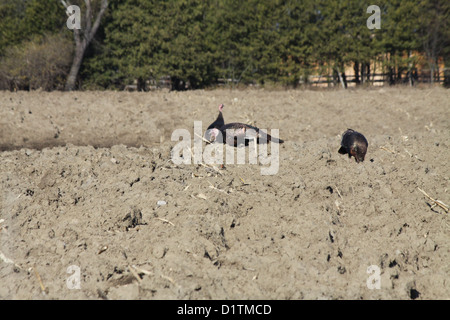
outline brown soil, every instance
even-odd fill
[[[450,299],[450,215],[440,208],[434,206],[417,188],[449,205],[450,90],[440,89],[381,88],[368,90],[306,91],[228,90],[136,93],[114,92],[36,92],[0,93],[0,188],[0,298],[7,299],[416,299]],[[169,152],[177,142],[170,141],[174,129],[188,129],[193,137],[193,121],[203,121],[203,130],[216,118],[219,103],[225,103],[225,122],[251,122],[261,128],[278,129],[285,143],[280,146],[279,171],[274,175],[261,175],[261,164],[211,166],[194,164],[174,165]],[[364,162],[359,164],[338,152],[341,135],[349,127],[364,134],[370,145]],[[376,275],[366,272],[372,264],[380,269],[380,289],[369,289],[366,281]],[[79,267],[80,289],[70,289],[74,273],[68,271],[69,266]]]

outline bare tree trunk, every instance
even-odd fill
[[[140,76],[137,80],[137,91],[141,92],[142,91],[147,91],[147,88],[145,79],[141,77]]]
[[[434,65],[432,62],[430,65],[430,83],[433,84],[434,82]]]
[[[66,81],[65,90],[68,91],[74,90],[76,86],[76,82],[83,58],[86,50],[98,29],[100,24],[101,19],[108,5],[108,0],[102,0],[100,9],[96,17],[94,24],[92,24],[93,17],[92,12],[91,4],[91,0],[84,0],[86,5],[85,24],[82,32],[78,29],[74,29],[75,52],[71,68],[68,77]],[[61,0],[61,3],[65,6],[66,10],[71,4],[67,1]]]
[[[437,58],[436,63],[436,79],[439,84],[440,82],[440,73],[439,62]]]
[[[355,85],[358,86],[360,84],[359,69],[360,71],[359,62],[357,61],[354,62],[354,68],[353,66],[354,71],[355,81]]]
[[[338,75],[340,81],[343,88],[344,89],[346,89],[347,85],[346,84],[345,78],[344,80],[345,75],[343,76],[338,67],[337,69],[336,67]]]
[[[409,83],[412,88],[413,85],[412,68],[412,64],[411,61],[409,61],[408,64],[408,73]],[[408,58],[410,59],[412,54],[411,55],[411,50],[409,50],[408,53]]]
[[[366,71],[366,65],[363,61],[361,64],[361,81],[363,85],[364,83],[365,85],[367,76]]]
[[[70,91],[75,90],[77,77],[79,72],[86,48],[83,45],[83,43],[79,43],[75,39],[76,46],[72,64],[67,80],[66,79],[65,91]]]
[[[369,63],[365,63],[366,71],[366,82],[369,83],[370,81],[370,76],[371,72],[370,65],[370,61]]]
[[[388,69],[388,77],[389,85],[393,85],[395,83],[394,78],[394,72],[393,68],[389,66]]]
[[[371,83],[372,87],[374,85],[376,70],[376,60],[374,60],[373,64],[374,68],[373,66],[372,77]]]

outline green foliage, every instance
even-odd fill
[[[2,55],[7,47],[18,43],[22,40],[23,32],[20,27],[21,23],[20,22],[23,18],[24,2],[17,1],[11,0],[2,0],[0,3],[0,56]]]
[[[64,8],[59,1],[53,0],[0,0],[0,57],[4,52],[7,47],[19,44],[20,42],[32,39],[36,35],[42,35],[52,33],[59,33],[65,25],[67,17]]]
[[[443,57],[448,66],[450,62],[450,2],[441,0],[421,0],[417,6],[420,11],[416,28],[419,35],[419,41],[427,58],[430,65],[437,64],[438,58]]]
[[[211,0],[207,1],[201,0],[110,0],[108,8],[96,37],[89,47],[80,74],[84,88],[122,88],[136,80],[141,83],[147,80],[170,76],[177,89],[183,89],[187,83],[190,88],[199,88],[215,85],[219,79],[232,79],[234,83],[278,83],[283,85],[296,86],[302,81],[306,82],[309,74],[336,74],[351,66],[363,76],[363,70],[372,60],[380,61],[384,69],[392,73],[393,82],[401,72],[414,70],[418,62],[417,56],[411,53],[419,52],[424,55],[432,68],[436,68],[439,59],[443,57],[446,65],[450,65],[450,2],[442,0],[381,0],[376,3],[365,0]],[[62,34],[70,39],[73,33],[64,26],[67,16],[59,0],[0,0],[0,56],[11,53],[10,48],[14,48],[37,35],[52,34]],[[366,22],[371,14],[365,11],[370,4],[377,4],[381,9],[381,29],[368,30]],[[85,10],[84,1],[74,0],[70,2],[81,7],[83,20]],[[92,4],[94,12],[101,1],[93,0]]]
[[[419,17],[421,13],[416,1],[410,0],[393,0],[384,2],[383,7],[385,13],[382,22],[382,28],[378,45],[381,49],[380,52],[385,54],[383,61],[383,65],[392,73],[392,81],[398,81],[398,75],[404,70],[411,71],[417,62],[417,57],[410,56],[413,51],[419,50],[420,46],[420,41],[418,33],[419,25]]]
[[[70,67],[73,47],[71,41],[60,35],[36,36],[32,40],[26,41],[14,46],[8,47],[4,55],[0,61],[0,89],[19,90],[29,89],[28,90],[41,88],[44,90],[51,90],[61,88]]]
[[[25,16],[23,22],[23,29],[26,34],[31,35],[38,34],[42,35],[50,32],[54,33],[66,30],[66,22],[67,16],[64,8],[59,1],[51,0],[29,0],[26,5]]]

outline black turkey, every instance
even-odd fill
[[[225,143],[233,146],[237,146],[241,143],[248,145],[250,141],[254,140],[258,143],[267,143],[270,141],[277,143],[281,143],[285,142],[281,139],[275,138],[256,127],[249,125],[241,123],[230,123],[218,128],[210,129],[208,141],[213,142],[220,139],[225,145]]]
[[[348,154],[349,158],[354,157],[357,163],[363,162],[368,148],[368,143],[365,137],[361,133],[357,132],[352,129],[347,129],[344,133],[342,137],[340,149],[337,151],[341,154]]]

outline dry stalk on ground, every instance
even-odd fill
[[[442,209],[448,213],[449,211],[449,206],[445,204],[441,201],[436,199],[434,199],[431,197],[424,191],[418,187],[418,190],[424,194],[433,204],[432,203],[431,208],[433,208],[437,206],[441,207]]]

